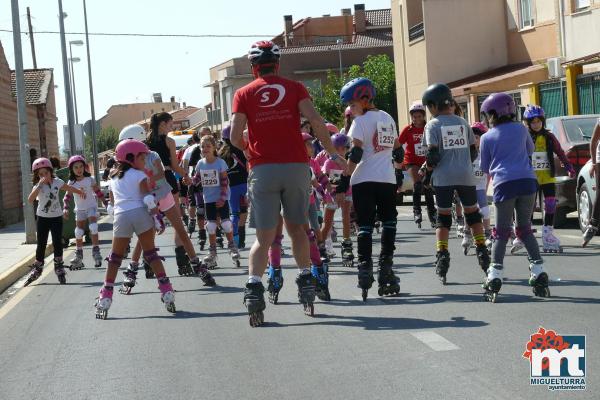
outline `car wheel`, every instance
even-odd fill
[[[581,187],[579,191],[578,200],[578,219],[580,228],[583,233],[589,223],[591,215],[592,210],[592,206],[590,194],[586,184],[584,183]]]

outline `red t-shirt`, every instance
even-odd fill
[[[247,116],[248,132],[248,164],[250,168],[260,164],[275,163],[308,163],[308,155],[300,131],[300,114],[298,106],[299,102],[310,97],[308,92],[302,83],[290,80],[277,76],[260,77],[235,92],[232,109],[232,113],[242,113]]]
[[[415,125],[410,124],[403,129],[399,137],[399,142],[402,144],[407,144],[404,157],[404,165],[413,164],[422,165],[425,161],[426,148],[421,144],[424,131],[424,127],[420,128],[413,126]],[[415,149],[415,144],[417,145],[417,149]]]

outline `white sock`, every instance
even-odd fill
[[[248,283],[260,283],[261,281],[261,277],[256,275],[250,275],[248,279]]]

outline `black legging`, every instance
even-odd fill
[[[48,218],[39,216],[37,218],[37,237],[36,260],[43,263],[45,256],[45,252],[48,240],[49,232],[52,236],[52,242],[54,246],[54,258],[62,258],[63,254],[62,238],[63,220],[62,216],[52,218]]]

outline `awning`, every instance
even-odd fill
[[[578,65],[583,65],[595,63],[600,62],[600,52],[599,52],[581,57],[566,61],[560,64],[563,66]]]
[[[506,66],[500,68],[457,81],[449,84],[454,97],[478,93],[487,93],[508,91],[513,90],[524,84],[532,82],[540,82],[548,79],[547,66],[538,64],[532,65],[525,65],[522,64],[518,65]]]

